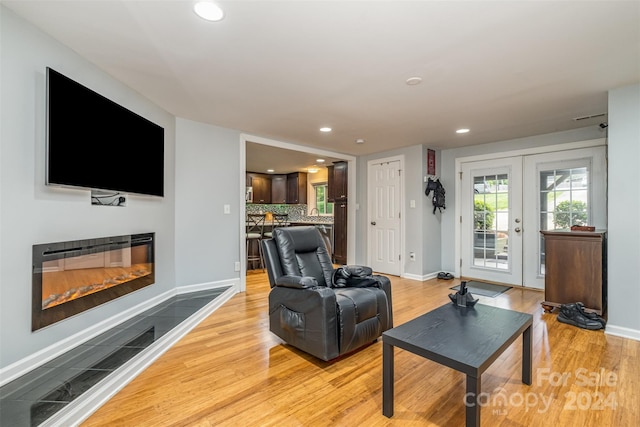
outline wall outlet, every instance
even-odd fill
[[[230,214],[231,212],[230,206],[229,204],[225,204],[223,208],[224,214]]]
[[[410,200],[410,208],[415,208],[416,206],[416,201],[414,200]]]
[[[410,252],[409,257],[411,261],[415,261],[416,257],[415,259],[415,252]]]
[[[237,260],[234,264],[234,271],[239,272],[240,270],[240,262],[238,261]]]

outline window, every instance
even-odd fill
[[[585,225],[589,223],[588,194],[588,167],[578,167],[576,168],[556,169],[540,171],[540,198],[541,230],[568,229],[573,225]]]
[[[580,167],[543,170],[539,171],[539,178],[540,192],[539,196],[540,210],[540,230],[570,229],[571,225],[586,225],[590,223],[589,186],[590,173],[588,166]],[[545,262],[544,239],[542,234],[539,238],[539,251],[540,255],[538,272],[541,276],[545,274]]]
[[[315,203],[315,206],[310,206],[310,209],[316,208],[319,215],[333,215],[333,203],[330,203],[327,201],[328,187],[326,182],[319,183],[313,183],[314,197],[311,203]]]

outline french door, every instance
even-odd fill
[[[461,270],[462,276],[509,284],[520,285],[522,281],[522,183],[522,160],[520,156],[500,159],[466,163],[462,164],[461,213],[461,233],[462,237]]]
[[[470,278],[543,289],[545,268],[544,242],[540,230],[567,229],[574,225],[592,225],[599,229],[606,229],[606,160],[605,147],[586,148],[466,163],[462,163],[461,200],[461,275]]]

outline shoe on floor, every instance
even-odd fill
[[[437,276],[438,279],[451,280],[455,277],[451,274],[447,272],[439,272]]]
[[[566,319],[574,320],[574,321],[578,322],[578,325],[587,321],[594,321],[600,323],[602,329],[606,326],[606,321],[595,313],[585,311],[584,304],[581,302],[576,302],[574,303],[568,303],[560,305],[560,311]],[[586,329],[597,329],[594,324],[592,327]]]
[[[599,321],[602,325],[603,329],[606,325],[606,320],[595,313],[591,312],[587,312],[586,313],[584,304],[581,302],[577,302],[575,303],[579,311],[586,317],[593,320]]]
[[[559,322],[579,327],[584,329],[593,330],[598,330],[603,328],[602,323],[596,320],[589,319],[580,313],[576,310],[570,317],[566,315],[562,311],[558,314],[557,319]]]

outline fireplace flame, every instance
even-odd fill
[[[52,293],[42,300],[42,309],[44,310],[85,296],[106,289],[122,284],[140,277],[150,275],[151,271],[145,267],[141,267],[129,272],[122,273],[112,277],[105,277],[102,282],[83,285],[74,286],[61,293]],[[43,292],[45,288],[44,284],[46,281],[46,272],[43,278]]]

